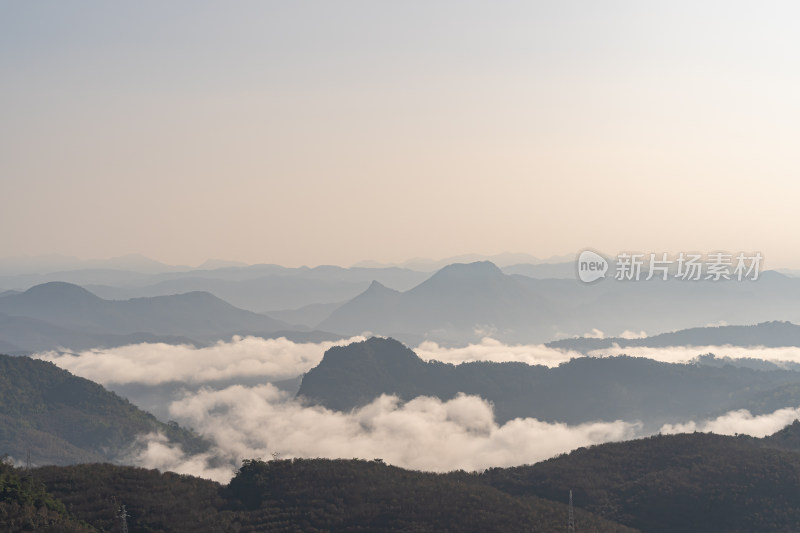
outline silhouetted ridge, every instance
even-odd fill
[[[435,280],[451,279],[466,280],[482,277],[493,276],[500,278],[506,276],[495,264],[489,261],[480,261],[471,263],[456,263],[445,266],[435,273],[430,279]]]
[[[72,303],[85,302],[101,302],[103,300],[84,288],[74,284],[63,282],[49,282],[43,284],[37,285],[19,294],[10,296],[19,301],[42,302],[57,302],[68,301]]]
[[[326,351],[320,364],[304,376],[298,395],[307,397],[334,409],[347,410],[367,403],[381,394],[403,393],[407,387],[399,388],[397,376],[410,376],[412,380],[422,380],[426,373],[426,363],[417,357],[413,351],[394,339],[373,337],[368,340],[344,346],[335,346]]]
[[[369,286],[363,294],[375,294],[394,293],[398,292],[387,287],[378,281],[374,279]]]
[[[549,342],[547,346],[558,349],[575,350],[585,353],[599,349],[608,349],[618,345],[621,349],[628,347],[708,346],[720,346],[729,345],[747,347],[759,346],[774,347],[800,346],[800,326],[787,321],[770,321],[752,325],[733,325],[700,327],[684,329],[641,338],[629,339],[616,337],[598,338],[577,337]]]
[[[461,393],[478,396],[492,403],[497,421],[503,423],[516,417],[529,417],[550,422],[583,423],[600,420],[641,420],[647,430],[658,431],[663,424],[715,417],[732,410],[747,409],[754,414],[770,413],[779,408],[800,405],[800,373],[787,370],[764,371],[741,367],[666,363],[644,358],[622,356],[598,358],[590,357],[575,358],[554,368],[515,362],[472,362],[455,365],[434,361],[425,362],[412,351],[395,340],[374,338],[364,342],[332,348],[325,353],[320,364],[305,374],[298,394],[333,409],[347,411],[367,404],[383,394],[396,395],[404,402],[420,396],[431,396],[446,401]]]

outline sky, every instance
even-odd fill
[[[768,268],[800,266],[800,251],[792,245],[799,225],[800,61],[799,5],[793,2],[648,2],[298,1],[287,2],[190,0],[129,2],[0,0],[0,257],[60,254],[90,259],[139,253],[167,263],[196,265],[210,258],[285,265],[352,264],[362,260],[401,262],[410,258],[524,251],[542,258],[591,248],[605,252],[760,251]]]

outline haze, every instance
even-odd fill
[[[442,257],[464,253],[526,252],[541,257],[571,254],[583,248],[675,253],[685,250],[761,251],[768,267],[800,267],[800,252],[788,248],[798,224],[797,143],[800,135],[798,6],[794,3],[491,2],[218,2],[184,0],[171,2],[7,1],[0,4],[0,193],[1,256],[56,254],[93,258],[138,253],[172,264],[199,264],[209,257],[283,264],[351,264],[364,259],[395,262],[418,256]]]

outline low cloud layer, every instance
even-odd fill
[[[462,395],[447,401],[422,396],[404,404],[392,396],[383,396],[348,414],[299,403],[292,395],[267,382],[296,377],[316,365],[330,346],[361,340],[356,338],[334,343],[314,344],[246,337],[204,348],[148,344],[84,352],[76,355],[50,353],[37,356],[70,371],[114,389],[139,390],[139,396],[129,396],[132,402],[142,405],[155,397],[163,409],[158,414],[192,428],[214,444],[207,454],[188,456],[159,434],[143,436],[137,454],[129,458],[133,464],[227,481],[243,458],[268,458],[278,452],[283,457],[378,458],[399,466],[430,471],[473,470],[535,462],[581,446],[641,436],[641,425],[636,421],[599,422],[573,426],[530,419],[516,419],[500,425],[495,421],[491,405],[479,397]],[[424,359],[460,363],[470,361],[514,361],[555,366],[582,354],[535,345],[508,345],[489,338],[463,348],[447,348],[428,341],[414,350]],[[800,417],[800,409],[791,408],[756,417],[745,411],[734,411],[714,419],[662,426],[661,433],[707,431],[726,434],[743,433],[758,436],[771,434]],[[741,348],[726,347],[598,349],[596,357],[624,353],[670,362],[685,362],[709,351],[721,356],[800,362],[800,348]],[[167,390],[158,398],[154,391]]]
[[[478,343],[463,347],[451,348],[441,346],[434,342],[429,341],[421,343],[414,351],[424,360],[435,360],[455,364],[479,361],[504,362],[514,361],[534,365],[557,366],[574,358],[583,356],[580,352],[554,349],[541,344],[527,345],[508,345],[486,336]]]
[[[716,418],[697,422],[693,421],[681,424],[665,424],[659,431],[664,434],[689,433],[694,431],[705,432],[727,435],[744,434],[756,437],[763,437],[771,435],[800,418],[800,407],[796,408],[783,408],[771,413],[755,416],[748,411],[743,409],[729,412]]]
[[[75,374],[103,384],[123,384],[134,383],[152,385],[173,382],[196,384],[229,380],[239,378],[262,378],[266,381],[286,379],[298,376],[317,365],[326,350],[335,345],[344,345],[365,339],[358,337],[335,342],[313,343],[295,343],[285,338],[269,339],[236,336],[229,342],[219,342],[209,347],[197,348],[185,345],[153,344],[139,344],[107,349],[95,349],[75,354],[65,354],[53,352],[38,354],[37,358],[52,362]]]
[[[234,337],[231,341],[218,343],[209,347],[197,348],[185,345],[151,344],[140,344],[108,349],[94,349],[75,354],[49,352],[36,355],[39,359],[50,361],[75,374],[106,385],[132,383],[150,385],[177,382],[195,385],[234,380],[238,378],[263,378],[264,382],[282,380],[299,376],[318,364],[326,350],[335,345],[344,345],[365,339],[357,337],[335,342],[313,343],[295,343],[284,338],[266,339],[255,337]],[[508,345],[487,336],[478,343],[456,348],[443,347],[434,342],[424,342],[413,350],[424,360],[436,360],[456,364],[477,361],[507,362],[512,361],[552,367],[584,355],[578,352],[551,348],[541,344],[523,345]],[[590,352],[589,356],[602,357],[624,354],[673,363],[688,362],[702,354],[712,353],[720,357],[761,359],[776,362],[800,362],[800,347],[779,348],[722,346],[676,347],[656,348],[615,346]]]
[[[719,357],[728,357],[732,359],[752,358],[772,362],[777,364],[784,363],[800,363],[800,347],[746,347],[726,345],[720,346],[710,346],[668,347],[659,348],[641,347],[622,347],[616,346],[609,348],[595,350],[588,352],[588,356],[603,357],[624,354],[636,357],[643,357],[663,362],[674,363],[683,363],[690,362],[700,355],[711,353]]]
[[[515,419],[501,426],[496,423],[490,404],[478,397],[461,395],[448,401],[423,396],[403,404],[394,396],[381,396],[368,405],[349,413],[302,405],[271,385],[253,387],[234,386],[221,390],[204,390],[171,404],[170,413],[175,420],[191,427],[216,444],[211,454],[188,457],[158,434],[149,436],[142,451],[131,459],[145,467],[165,469],[226,481],[241,459],[256,457],[268,458],[275,452],[282,457],[377,458],[398,466],[429,471],[478,470],[493,466],[507,466],[536,462],[582,446],[634,437],[639,425],[622,421],[589,423],[575,426],[529,419]],[[209,467],[215,463],[227,463],[228,467]]]

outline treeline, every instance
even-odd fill
[[[530,466],[489,470],[481,475],[482,481],[505,492],[519,496],[534,495],[544,498],[557,497],[571,488],[579,505],[602,516],[648,532],[794,532],[800,530],[800,507],[796,498],[800,491],[800,454],[797,450],[800,434],[800,423],[796,423],[765,440],[742,436],[733,437],[700,433],[665,436],[659,435],[644,439],[589,447]]]
[[[196,435],[176,425],[162,423],[149,413],[142,411],[125,399],[86,379],[75,376],[51,363],[29,358],[0,355],[0,453],[9,454],[18,460],[29,455],[33,464],[63,464],[114,461],[131,452],[137,436],[153,432],[161,433],[190,453],[203,452],[209,445]]]
[[[64,504],[46,491],[43,483],[26,472],[15,468],[4,460],[0,461],[0,531],[14,532],[33,531],[79,533],[96,531],[92,527],[75,519],[69,515]]]
[[[118,509],[125,504],[129,532],[183,531],[234,532],[280,531],[284,532],[481,531],[566,531],[569,491],[573,490],[577,531],[718,532],[787,532],[800,530],[800,507],[795,499],[800,492],[800,423],[795,423],[765,440],[744,436],[732,437],[700,433],[663,436],[587,447],[534,465],[442,474],[411,471],[384,464],[382,460],[328,460],[322,459],[246,460],[228,485],[184,475],[106,464],[44,467],[26,471],[3,465],[0,478],[0,525],[10,531],[42,530],[63,531],[118,531],[121,525]]]
[[[127,523],[130,533],[163,531],[246,532],[268,531],[301,532],[339,531],[344,532],[370,531],[470,532],[557,531],[565,529],[568,515],[567,495],[562,495],[557,503],[532,496],[514,496],[480,482],[475,474],[467,481],[456,475],[416,472],[385,465],[382,461],[296,459],[271,461],[248,460],[227,487],[194,477],[137,468],[99,464],[41,468],[34,471],[36,478],[76,516],[103,531],[118,531],[120,526],[119,507],[124,504],[128,513]],[[608,532],[625,532],[633,530],[578,509],[577,514],[587,531]]]

